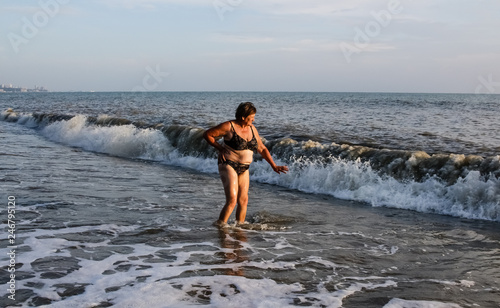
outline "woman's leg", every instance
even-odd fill
[[[226,198],[226,202],[220,214],[218,222],[222,222],[226,223],[231,215],[236,205],[238,196],[238,176],[235,170],[230,166],[226,164],[219,164],[219,172],[223,185]]]
[[[236,212],[237,223],[244,223],[247,211],[248,200],[249,182],[249,172],[248,170],[238,176],[238,195],[237,200],[238,206]]]

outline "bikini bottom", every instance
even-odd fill
[[[249,169],[250,164],[244,164],[236,162],[229,160],[226,159],[225,161],[220,164],[225,164],[230,166],[231,167],[236,171],[237,175],[241,175],[242,174]]]

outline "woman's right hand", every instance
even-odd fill
[[[219,151],[218,158],[218,164],[222,164],[226,162],[226,159],[225,154],[229,154],[229,150],[227,148],[223,148],[223,149]]]

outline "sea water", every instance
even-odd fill
[[[2,265],[1,306],[92,307],[277,307],[300,306],[325,307],[497,307],[500,300],[500,229],[500,138],[496,133],[499,122],[500,96],[488,95],[347,93],[25,93],[0,95],[0,136],[3,146],[0,184],[2,188]],[[225,200],[218,175],[215,152],[201,139],[204,129],[233,118],[237,104],[243,101],[253,101],[258,108],[255,125],[277,162],[289,165],[290,173],[279,176],[257,155],[250,169],[251,178],[248,225],[236,226],[232,216],[229,229],[218,229],[213,225]],[[15,245],[15,300],[9,299],[9,253]],[[10,196],[16,199],[15,228],[9,230],[7,204]],[[8,230],[15,234],[15,242],[8,243]]]

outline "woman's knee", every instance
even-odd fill
[[[235,197],[234,197],[231,196],[226,199],[226,205],[229,207],[233,207],[231,208],[235,207],[238,202],[238,199]]]
[[[240,196],[238,199],[238,205],[243,206],[247,206],[248,202],[248,196]]]

